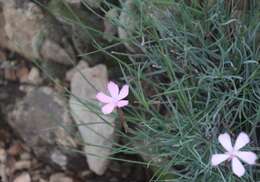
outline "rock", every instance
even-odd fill
[[[23,149],[23,147],[21,143],[16,143],[14,144],[9,148],[7,152],[8,152],[9,155],[14,156],[18,156],[21,152]]]
[[[14,130],[14,131],[18,133],[26,143],[26,144],[32,148],[36,156],[41,160],[45,162],[51,163],[62,168],[66,168],[67,163],[74,154],[68,153],[62,150],[62,147],[76,148],[76,143],[70,135],[72,133],[76,133],[72,126],[73,123],[69,116],[68,111],[66,108],[66,103],[62,97],[60,96],[49,87],[40,87],[33,90],[26,95],[23,100],[17,103],[13,111],[8,114],[8,121]],[[59,160],[53,160],[55,157],[52,156],[59,156]],[[60,162],[60,158],[61,159],[66,162]],[[63,160],[64,157],[67,160]]]
[[[26,93],[28,93],[34,90],[36,88],[34,86],[28,85],[20,85],[19,88],[20,91]]]
[[[86,61],[83,60],[81,61],[77,64],[77,66],[70,70],[66,73],[66,81],[71,81],[74,75],[78,72],[86,68],[88,68],[88,63],[87,65]]]
[[[39,178],[39,182],[49,182],[41,178],[40,180]]]
[[[138,25],[138,13],[136,8],[134,5],[134,1],[130,0],[127,0],[122,4],[123,8],[120,14],[119,18],[120,26],[118,26],[118,35],[124,42],[125,47],[131,52],[136,52],[136,47],[133,47],[130,42],[129,44],[126,40],[133,36],[135,30]]]
[[[29,73],[26,81],[24,82],[29,83],[37,85],[41,84],[43,81],[43,79],[41,78],[39,69],[35,67],[32,67],[32,68]]]
[[[14,182],[31,182],[31,178],[29,174],[28,173],[24,173],[15,178]]]
[[[162,29],[159,33],[168,33],[164,36],[168,36],[169,31],[168,26],[172,24],[172,13],[176,14],[176,18],[181,17],[177,14],[181,11],[173,4],[169,3],[163,4],[159,6],[155,6],[151,3],[147,3],[144,8],[141,15],[137,7],[141,5],[136,1],[130,0],[122,1],[122,9],[120,12],[119,18],[120,26],[118,26],[118,36],[123,40],[124,44],[128,51],[136,53],[137,52],[142,52],[142,47],[146,45],[151,43],[152,39],[149,40],[150,36],[146,36],[147,33],[145,31],[139,38],[135,38],[138,33],[136,32],[140,32],[139,28],[140,20],[139,16],[145,16],[152,21],[162,25]],[[149,32],[149,28],[145,28],[148,30],[143,30]],[[168,27],[164,29],[163,26]]]
[[[23,83],[28,79],[29,71],[29,69],[25,66],[21,66],[23,67],[18,68],[16,72],[16,75],[20,82]]]
[[[118,20],[118,14],[119,14],[117,9],[116,8],[112,8],[114,9],[109,10],[106,14],[104,21],[104,33],[103,38],[109,41],[110,43],[113,39],[113,36],[116,36],[117,32],[117,28],[115,24],[113,24],[113,20],[114,22],[117,18]]]
[[[15,81],[17,80],[15,69],[11,68],[10,69],[6,68],[8,69],[4,69],[4,76],[6,80]]]
[[[4,149],[0,148],[0,163],[4,163],[5,162],[7,157],[7,153],[5,149],[4,151]]]
[[[6,61],[7,57],[6,56],[6,52],[4,50],[0,49],[0,62]]]
[[[0,148],[0,175],[1,181],[5,182],[7,181],[6,166],[7,156],[7,152],[2,148]]]
[[[41,54],[43,59],[59,63],[64,63],[70,65],[74,64],[74,62],[70,57],[67,52],[63,49],[57,44],[53,43],[53,41],[49,40],[45,40],[40,50],[40,54]]]
[[[69,176],[68,178],[65,174],[61,173],[57,173],[52,175],[51,176],[49,182],[73,182],[73,181]]]
[[[1,47],[7,48],[20,54],[31,60],[40,59],[44,59],[48,61],[53,61],[64,64],[69,65],[73,62],[74,56],[71,52],[69,53],[61,47],[59,42],[53,39],[50,35],[54,33],[47,31],[51,30],[49,27],[50,22],[48,22],[45,16],[41,10],[37,5],[33,3],[28,0],[19,1],[15,0],[0,0],[0,43]],[[62,34],[58,34],[58,38],[62,36]]]
[[[29,170],[31,168],[31,164],[32,164],[30,160],[22,160],[24,161],[19,161],[15,163],[14,168],[15,171],[22,170]]]
[[[67,157],[59,151],[55,151],[57,152],[53,152],[50,157],[51,157],[52,161],[53,161],[57,164],[61,166],[63,167],[61,168],[65,168],[66,164],[67,166],[68,161]]]
[[[83,171],[80,173],[80,177],[85,179],[86,178],[92,175],[93,173],[93,172],[89,170],[84,170],[86,171]]]
[[[0,163],[0,174],[1,182],[7,182],[8,180],[6,173],[5,166],[4,164]]]
[[[31,72],[31,76],[30,73],[30,71],[28,67],[22,62],[24,61],[18,60],[14,60],[16,61],[3,61],[1,65],[0,63],[0,69],[2,68],[4,72],[4,74],[3,75],[6,80],[19,81],[21,82],[19,83],[30,83],[32,78],[32,76],[36,76],[35,70],[33,69],[34,72]],[[19,64],[19,62],[23,63],[22,64]],[[15,65],[18,63],[19,65]],[[30,78],[28,77],[30,76]],[[38,79],[37,81],[39,81]],[[34,80],[33,82],[35,82]]]
[[[21,154],[20,157],[21,160],[31,160],[32,157],[30,153],[26,152],[25,152]]]
[[[107,158],[111,153],[112,143],[114,139],[114,122],[115,122],[113,117],[105,116],[100,117],[92,111],[88,110],[88,108],[82,102],[86,101],[94,103],[97,102],[95,98],[97,91],[103,91],[105,92],[108,80],[106,67],[103,65],[99,65],[92,68],[86,68],[78,71],[74,75],[71,81],[71,86],[70,107],[73,118],[77,122],[80,133],[85,143],[84,150],[86,154],[89,168],[97,174],[100,175],[104,174],[105,171],[109,162]],[[90,82],[86,81],[89,80]]]

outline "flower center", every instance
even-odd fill
[[[113,98],[113,102],[116,106],[119,100],[118,98]]]
[[[229,155],[229,160],[231,160],[235,157],[237,156],[237,151],[236,150],[232,150],[226,153]]]

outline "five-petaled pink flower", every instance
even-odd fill
[[[237,138],[235,142],[234,148],[232,145],[230,135],[226,133],[219,135],[218,140],[227,152],[223,154],[214,154],[211,159],[211,162],[214,167],[227,160],[232,162],[232,171],[239,177],[243,176],[245,173],[245,169],[240,160],[251,165],[255,164],[256,162],[257,157],[255,153],[248,151],[241,151],[239,150],[245,146],[245,145],[249,143],[250,140],[247,134],[243,132],[241,132]]]
[[[104,92],[99,92],[96,96],[97,100],[98,100],[103,103],[105,103],[106,104],[102,107],[102,111],[104,114],[108,114],[112,112],[116,107],[120,108],[125,106],[128,105],[128,100],[122,100],[127,97],[129,92],[129,87],[128,85],[124,85],[120,91],[118,85],[111,81],[108,84],[108,90],[111,96],[108,96],[103,93]]]

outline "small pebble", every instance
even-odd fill
[[[31,154],[26,152],[25,152],[21,154],[20,157],[21,160],[31,160]]]
[[[31,166],[31,161],[25,160],[21,161],[19,161],[15,163],[14,169],[15,171],[18,170],[22,170],[27,169],[28,170]]]
[[[31,182],[31,178],[29,174],[28,173],[24,173],[15,178],[14,182]]]
[[[52,175],[51,176],[49,182],[73,182],[73,181],[69,176],[68,178],[65,174],[61,173],[57,173]]]
[[[85,178],[90,176],[93,175],[93,172],[89,170],[85,170],[81,172],[80,175],[82,178]]]
[[[0,162],[5,162],[6,161],[7,153],[6,155],[6,150],[5,150],[1,148],[0,149]]]
[[[15,143],[17,144],[14,144],[9,148],[7,152],[8,152],[8,154],[12,156],[16,156],[20,154],[20,153],[23,149],[23,146],[19,143]]]
[[[28,77],[26,81],[26,82],[31,83],[37,85],[41,84],[43,80],[41,77],[39,69],[35,67],[33,67],[30,71],[28,75]]]

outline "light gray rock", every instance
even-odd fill
[[[8,178],[7,177],[6,168],[7,154],[6,150],[5,150],[2,148],[0,148],[0,176],[2,181],[5,182],[6,182]]]
[[[62,48],[62,47],[51,40],[47,39],[45,40],[44,40],[40,48],[39,47],[40,56],[42,59],[59,63],[63,64],[72,65],[74,62],[74,60],[70,58],[70,57],[66,51],[66,50]]]
[[[138,10],[136,2],[132,0],[126,0],[121,2],[122,9],[120,12],[119,18],[118,18],[120,23],[117,29],[118,29],[118,35],[124,42],[125,47],[131,52],[142,52],[142,47],[149,43],[152,40],[149,40],[149,36],[146,36],[146,35],[145,31],[139,38],[135,38],[137,33],[135,32],[139,32],[139,24],[141,23],[140,16],[144,16],[151,19],[153,22],[157,22],[161,24],[166,27],[170,25],[171,25],[172,18],[171,16],[173,12],[176,14],[179,12],[178,8],[177,8],[173,5],[169,5],[153,6],[152,3],[147,3],[147,4],[143,10],[141,15],[139,10]],[[166,31],[169,32],[168,29],[165,28]]]
[[[0,163],[5,163],[6,161],[7,155],[6,150],[5,150],[1,148],[0,149]]]
[[[28,0],[24,0],[20,1],[16,0],[0,0],[0,45],[13,51],[17,52],[22,55],[31,60],[39,59],[43,59],[48,61],[52,61],[68,65],[72,64],[74,60],[74,55],[61,47],[58,42],[48,35],[51,35],[49,26],[50,22],[48,22],[45,16],[39,7],[35,4]],[[62,34],[57,34],[61,39]]]
[[[107,71],[106,67],[103,65],[99,65],[92,68],[86,68],[79,71],[75,73],[71,81],[71,88],[70,107],[72,115],[77,124],[82,137],[85,144],[84,150],[86,154],[88,164],[91,170],[100,175],[104,174],[107,167],[109,161],[107,158],[111,153],[112,144],[114,139],[114,118],[110,116],[103,117],[104,115],[99,116],[84,105],[84,102],[92,103],[96,103],[95,97],[98,91],[102,91],[105,92],[108,80]],[[90,106],[89,104],[86,105]]]
[[[118,35],[124,42],[125,47],[131,52],[137,52],[135,47],[134,46],[127,42],[127,39],[131,38],[133,35],[137,26],[138,26],[138,13],[135,6],[134,7],[134,2],[131,0],[127,0],[122,4],[122,8],[123,7],[119,17],[120,26],[118,26]]]
[[[86,68],[88,68],[88,65],[86,61],[82,60],[77,64],[77,66],[73,68],[66,73],[66,81],[69,81],[70,82],[75,74]]]
[[[30,173],[24,173],[20,175],[14,179],[14,182],[31,182],[31,178],[29,174]]]
[[[33,66],[29,73],[27,79],[23,82],[32,84],[36,85],[40,85],[43,81],[43,78],[41,78],[40,71],[38,68],[34,67]]]
[[[24,170],[29,170],[31,168],[32,164],[33,163],[29,160],[20,160],[22,161],[17,161],[14,165],[14,169],[15,171]]]
[[[65,174],[61,173],[58,173],[51,175],[51,178],[50,176],[49,182],[73,182],[73,178],[72,180],[71,178],[66,176]]]
[[[46,87],[40,87],[29,92],[21,101],[17,103],[13,111],[9,113],[9,117],[8,122],[12,127],[14,131],[18,133],[26,143],[26,144],[32,148],[35,154],[39,159],[52,164],[61,168],[66,168],[69,162],[68,162],[75,154],[69,152],[61,150],[65,147],[76,148],[76,142],[70,134],[75,132],[72,127],[73,123],[66,108],[66,103],[63,98],[50,88]]]
[[[119,14],[118,9],[114,8],[112,9],[111,9],[107,12],[106,13],[104,21],[104,33],[103,38],[109,41],[110,42],[112,41],[114,36],[116,36],[117,32],[117,28],[115,24],[113,24],[113,20],[114,22],[117,18],[118,19]]]

